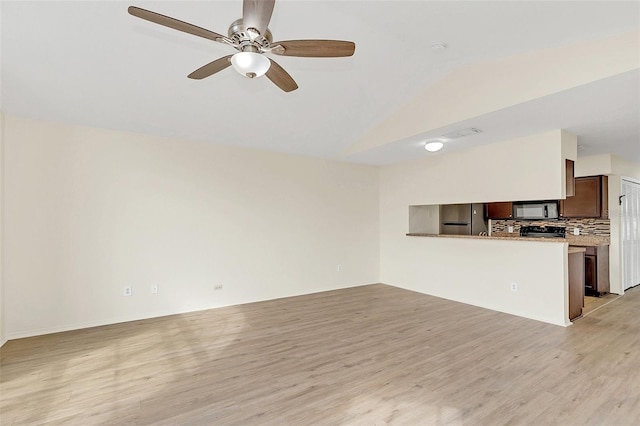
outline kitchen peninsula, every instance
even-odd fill
[[[474,277],[480,288],[484,287],[491,290],[493,296],[502,306],[498,310],[534,318],[564,326],[570,325],[572,320],[581,315],[584,296],[584,261],[585,247],[598,247],[609,243],[608,238],[594,235],[568,235],[564,238],[531,237],[521,236],[517,233],[495,232],[490,235],[444,235],[432,233],[407,233],[406,236],[415,237],[415,241],[431,241],[438,247],[442,242],[445,246],[459,247],[461,258],[466,251],[475,250],[472,254],[465,256],[465,265],[471,264],[476,266],[476,273]],[[489,263],[505,265],[501,271],[505,276],[485,275],[480,271],[483,265]],[[493,299],[487,302],[486,308],[496,309]],[[450,270],[451,275],[459,274],[457,270]],[[469,244],[477,249],[470,249]],[[544,316],[539,315],[544,310]]]
[[[445,164],[435,157],[399,166],[389,166],[382,169],[380,175],[380,220],[381,226],[380,281],[413,291],[558,325],[570,325],[568,307],[569,246],[573,244],[571,238],[576,231],[579,237],[601,236],[609,239],[611,245],[610,256],[610,291],[619,294],[620,251],[619,226],[616,215],[600,215],[596,218],[561,217],[561,208],[557,209],[558,217],[554,219],[549,203],[556,203],[570,195],[567,186],[566,159],[577,160],[577,139],[563,130],[484,146],[468,153],[452,153]],[[546,204],[549,217],[539,218],[539,211],[523,211],[523,217],[507,218],[497,212],[494,219],[485,214],[488,236],[466,237],[431,237],[418,235],[440,234],[441,221],[439,206],[447,204],[480,203],[487,204],[495,202],[511,202],[511,213],[515,204],[541,204],[544,216]],[[540,221],[566,228],[566,237],[547,242],[539,239],[519,239],[519,225],[541,225]],[[611,173],[603,168],[586,168],[578,162],[576,177]],[[616,192],[609,191],[609,206],[617,206]],[[512,237],[498,238],[498,232],[510,233]],[[583,241],[578,243],[596,244],[601,241]],[[495,173],[497,164],[506,169]],[[468,220],[466,216],[458,221],[461,225]],[[511,284],[516,284],[517,291],[511,291]],[[613,181],[609,175],[609,187]]]

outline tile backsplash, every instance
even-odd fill
[[[562,219],[554,221],[529,221],[507,220],[491,220],[491,232],[508,232],[508,227],[513,226],[513,233],[519,233],[520,226],[536,225],[539,226],[565,226],[567,234],[573,234],[574,227],[580,229],[580,235],[586,235],[610,237],[610,219],[596,219],[586,218],[584,219]]]

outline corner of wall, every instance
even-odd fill
[[[626,177],[634,179],[640,180],[640,162],[634,162],[618,157],[614,155],[611,155],[611,166],[612,172],[622,177]]]
[[[577,136],[565,130],[561,130],[561,136],[562,155],[562,159],[577,160]]]

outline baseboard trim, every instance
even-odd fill
[[[377,283],[362,283],[332,288],[304,293],[299,293],[272,298],[246,301],[221,305],[209,306],[201,306],[178,310],[150,312],[94,321],[63,325],[54,327],[30,330],[6,334],[3,344],[7,341],[63,332],[72,331],[90,328],[117,324],[129,322],[162,317],[202,311],[207,310],[247,304],[290,297],[294,297],[326,291],[330,291],[374,284]]]
[[[12,340],[39,336],[44,335],[97,327],[117,324],[174,315],[178,315],[187,313],[213,309],[226,306],[204,306],[181,310],[163,311],[139,314],[125,316],[121,317],[71,324],[54,327],[30,330],[14,333],[9,333],[6,340]]]

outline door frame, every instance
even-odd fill
[[[626,272],[625,261],[626,257],[625,248],[623,237],[626,226],[630,226],[626,222],[626,215],[622,215],[625,204],[620,200],[620,211],[621,219],[620,223],[621,229],[621,239],[620,244],[621,256],[621,263],[622,269],[621,273],[622,285],[623,292],[634,286],[640,284],[640,282],[634,284],[628,287],[626,281]],[[628,177],[621,176],[621,183],[620,194],[623,195],[623,187],[625,182],[632,183],[630,184],[637,185],[640,189],[640,180]],[[640,260],[637,267],[640,271]]]

